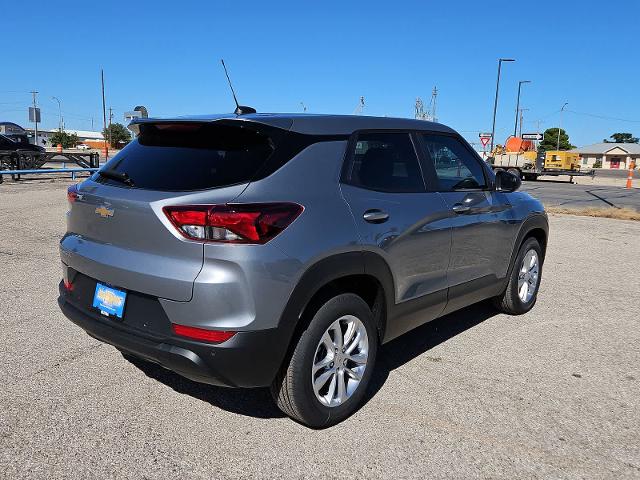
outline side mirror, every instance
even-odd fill
[[[521,181],[520,177],[504,170],[500,170],[495,173],[496,181],[496,191],[505,192],[511,192],[515,191],[521,187]]]

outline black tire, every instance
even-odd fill
[[[330,299],[317,310],[310,322],[299,338],[288,363],[284,365],[271,386],[271,393],[277,406],[286,414],[293,419],[312,428],[325,428],[340,422],[355,412],[361,405],[373,372],[377,351],[378,337],[371,310],[362,298],[354,294],[341,294]],[[364,324],[368,338],[368,358],[360,383],[352,394],[342,405],[331,407],[323,405],[316,397],[312,387],[311,371],[317,346],[326,330],[338,319],[345,315],[354,315]]]
[[[493,298],[493,305],[500,311],[512,315],[520,315],[526,313],[533,308],[536,302],[540,284],[542,279],[543,256],[541,247],[535,238],[530,237],[523,242],[512,266],[508,284],[502,295]],[[527,302],[523,302],[518,294],[518,279],[521,265],[525,256],[530,250],[535,250],[538,256],[539,267],[537,283],[532,298]]]
[[[507,172],[512,174],[519,178],[523,177],[522,176],[520,170],[519,170],[515,168],[509,168],[507,171]]]

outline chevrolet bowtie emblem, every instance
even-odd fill
[[[100,206],[95,209],[95,213],[99,215],[103,218],[113,217],[114,213],[114,209],[109,209],[105,206]]]

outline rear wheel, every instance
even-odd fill
[[[284,366],[271,387],[271,392],[278,407],[290,417],[313,428],[327,427],[343,420],[357,410],[361,404],[371,377],[376,356],[378,339],[370,308],[359,296],[352,294],[343,294],[332,298],[320,307],[298,341],[288,364]]]
[[[538,241],[534,238],[527,238],[520,248],[510,275],[509,282],[506,289],[502,295],[494,298],[494,305],[501,311],[508,314],[515,315],[523,314],[529,311],[535,304],[540,283],[542,271],[542,252]]]

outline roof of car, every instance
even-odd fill
[[[438,123],[415,119],[353,115],[309,114],[260,113],[239,115],[233,114],[223,114],[201,115],[172,118],[140,118],[132,119],[131,126],[142,123],[175,122],[195,121],[200,122],[213,122],[223,120],[234,120],[259,123],[285,129],[304,134],[321,135],[349,135],[357,130],[377,129],[384,130],[388,129],[419,130],[445,132],[453,133],[453,129]]]

